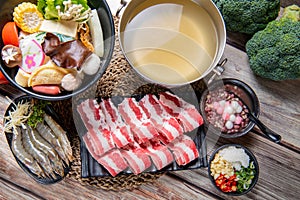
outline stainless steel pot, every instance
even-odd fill
[[[123,5],[117,13],[119,13],[124,6],[125,8],[120,19],[119,26],[118,35],[122,51],[129,63],[138,74],[148,81],[157,84],[169,87],[175,87],[185,85],[202,79],[212,72],[218,70],[215,69],[223,54],[226,42],[226,33],[224,21],[220,13],[214,3],[210,0],[136,0],[132,0],[128,3],[122,0]],[[126,35],[131,35],[131,38],[137,39],[136,36],[143,36],[143,34],[136,34],[135,32],[129,33],[129,28],[132,22],[137,19],[140,15],[144,14],[145,10],[149,9],[150,10],[156,6],[163,4],[166,6],[159,11],[168,13],[169,8],[174,4],[180,4],[185,1],[189,1],[199,7],[207,13],[214,27],[214,33],[209,31],[213,30],[208,28],[206,33],[203,34],[211,35],[215,34],[214,39],[216,42],[215,49],[210,49],[210,47],[204,45],[204,51],[211,52],[211,61],[206,63],[203,71],[197,75],[193,74],[193,77],[184,81],[177,82],[172,82],[164,81],[164,77],[155,78],[151,77],[137,66],[137,62],[133,58],[132,53],[135,49],[128,50],[127,46],[133,45]],[[138,44],[143,43],[144,44],[143,48],[153,48],[152,44],[153,38],[150,34],[138,39]],[[191,55],[184,55],[187,62],[200,63],[202,62],[200,52],[197,60],[190,61]],[[143,25],[149,20],[146,17],[145,23],[142,18],[140,33],[144,29],[149,27]],[[193,48],[192,45],[185,45],[183,42],[182,48]],[[189,54],[193,54],[196,52],[190,49]],[[162,34],[162,37],[166,37],[169,33]],[[164,31],[170,27],[161,27]],[[135,30],[140,28],[135,26]],[[155,40],[159,39],[155,36]],[[194,47],[195,51],[198,47]],[[135,55],[140,57],[140,54]],[[157,20],[164,20],[163,18]],[[152,62],[158,62],[156,60]],[[201,20],[200,18],[196,20]],[[161,54],[162,59],[163,54]],[[149,14],[151,14],[149,10]]]

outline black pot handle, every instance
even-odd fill
[[[121,0],[120,3],[121,5],[118,9],[116,13],[116,16],[119,17],[119,15],[122,9],[127,5],[127,1],[123,0]]]
[[[259,128],[266,136],[269,139],[276,143],[279,143],[281,140],[281,136],[270,129],[261,122],[258,118],[254,116],[250,113],[249,112],[249,117]]]

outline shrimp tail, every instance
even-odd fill
[[[55,172],[57,174],[61,176],[65,175],[64,174],[64,170],[63,163],[61,159],[56,151],[52,146],[52,145],[45,140],[39,133],[36,129],[32,129],[31,136],[32,139],[34,140],[37,147],[38,148],[45,153],[45,155],[49,158],[52,168]]]
[[[46,175],[47,176],[55,179],[56,178],[57,178],[51,166],[50,160],[49,159],[45,154],[45,153],[40,150],[40,149],[35,146],[37,146],[36,141],[32,138],[32,134],[31,132],[32,130],[28,125],[26,129],[22,129],[21,134],[22,132],[22,137],[24,142],[24,146],[27,152],[32,155],[32,156],[38,163],[43,169],[43,170]]]

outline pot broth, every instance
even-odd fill
[[[194,2],[189,0],[146,0],[137,7],[131,17],[129,22],[126,26],[124,32],[120,34],[123,38],[123,42],[124,51],[131,65],[137,69],[142,74],[150,79],[161,83],[172,84],[179,84],[192,81],[200,77],[210,66],[216,54],[218,42],[217,39],[217,32],[213,22],[207,11]]]

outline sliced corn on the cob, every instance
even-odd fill
[[[37,32],[43,20],[43,16],[38,10],[36,5],[32,3],[26,2],[24,2],[15,7],[13,15],[13,19],[19,28],[23,30],[24,32],[33,33]]]

